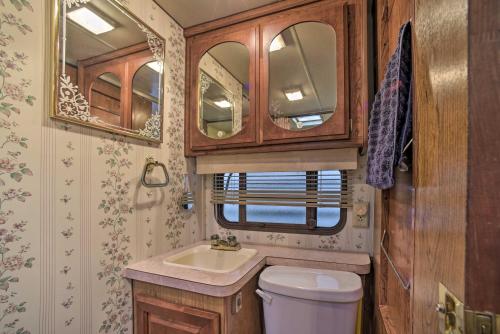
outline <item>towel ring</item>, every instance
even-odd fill
[[[163,187],[167,186],[169,183],[169,177],[168,172],[166,166],[162,163],[151,159],[147,159],[147,161],[143,169],[141,180],[142,185],[148,188]],[[146,175],[151,173],[154,169],[154,168],[158,166],[160,166],[162,169],[165,177],[165,181],[161,183],[150,183],[146,181]]]

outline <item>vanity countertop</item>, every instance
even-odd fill
[[[211,244],[209,241],[203,241],[156,256],[127,266],[123,274],[126,278],[189,291],[219,297],[231,296],[238,291],[266,265],[283,265],[335,270],[348,271],[363,275],[370,273],[370,259],[368,253],[358,253],[318,250],[245,243],[241,247],[256,249],[257,254],[236,270],[229,273],[216,273],[170,265],[163,263],[164,259],[194,246]]]

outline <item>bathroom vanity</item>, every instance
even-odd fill
[[[370,260],[368,254],[302,249],[251,244],[243,244],[241,251],[246,254],[241,259],[237,252],[223,251],[215,251],[226,259],[219,261],[212,261],[206,257],[209,246],[209,241],[204,241],[130,265],[126,268],[124,276],[132,280],[134,304],[135,333],[140,334],[147,333],[151,334],[164,333],[168,330],[177,333],[214,333],[227,334],[232,333],[245,334],[262,333],[263,324],[262,317],[262,302],[255,292],[258,286],[258,278],[261,271],[268,265],[283,265],[310,268],[339,270],[353,272],[361,276],[365,290],[365,299],[369,297],[366,281],[370,272]],[[227,267],[223,263],[231,263]]]

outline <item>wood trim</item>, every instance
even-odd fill
[[[487,311],[500,314],[500,267],[498,257],[500,249],[498,240],[500,236],[500,191],[500,171],[499,164],[500,138],[498,134],[500,97],[498,89],[500,75],[498,52],[500,43],[499,24],[499,0],[484,0],[482,1],[469,1],[468,30],[469,75],[468,98],[469,115],[468,162],[468,192],[466,244],[465,301],[466,306],[474,310]]]
[[[189,84],[190,84],[188,102],[188,107],[186,111],[189,121],[188,136],[190,137],[189,146],[190,151],[205,150],[211,150],[231,145],[241,146],[255,143],[256,127],[256,112],[257,78],[256,80],[257,67],[254,56],[256,51],[257,39],[256,41],[258,27],[254,25],[240,25],[242,26],[232,27],[209,33],[203,35],[192,39],[189,46]],[[240,43],[247,47],[249,54],[249,85],[251,88],[249,91],[249,115],[244,123],[240,132],[228,138],[222,139],[216,139],[210,138],[205,135],[198,129],[197,124],[199,109],[199,86],[198,65],[203,55],[213,47],[221,43],[230,42]]]
[[[349,138],[349,80],[348,69],[349,65],[348,50],[348,31],[347,6],[343,3],[339,3],[335,1],[321,1],[321,2],[279,13],[265,18],[265,22],[261,24],[260,43],[262,47],[260,79],[260,95],[259,116],[264,143],[278,142],[282,143],[342,139]],[[334,114],[324,123],[311,129],[300,131],[292,131],[284,129],[275,124],[269,114],[269,59],[268,46],[276,35],[289,27],[299,23],[308,21],[319,22],[332,26],[336,34],[337,70],[337,105]]]
[[[321,0],[283,0],[275,3],[252,9],[226,17],[200,24],[185,28],[184,31],[184,35],[186,38],[228,26],[259,18],[265,16],[297,7],[320,1]]]

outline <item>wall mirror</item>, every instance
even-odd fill
[[[224,42],[209,49],[202,57],[198,66],[199,84],[198,129],[209,138],[222,139],[230,137],[240,132],[245,126],[248,120],[249,108],[249,72],[250,56],[247,47],[237,42]]]
[[[331,25],[318,22],[302,22],[294,25],[286,29],[273,38],[268,47],[269,63],[269,101],[268,110],[271,118],[275,124],[282,128],[293,131],[300,131],[307,130],[320,125],[327,121],[335,112],[337,104],[337,80],[336,35],[335,31]]]
[[[163,96],[164,39],[138,19],[116,1],[112,0],[60,0],[54,11],[59,19],[54,25],[55,64],[54,69],[57,82],[54,92],[54,107],[50,115],[55,118],[137,138],[152,142],[162,142]]]

